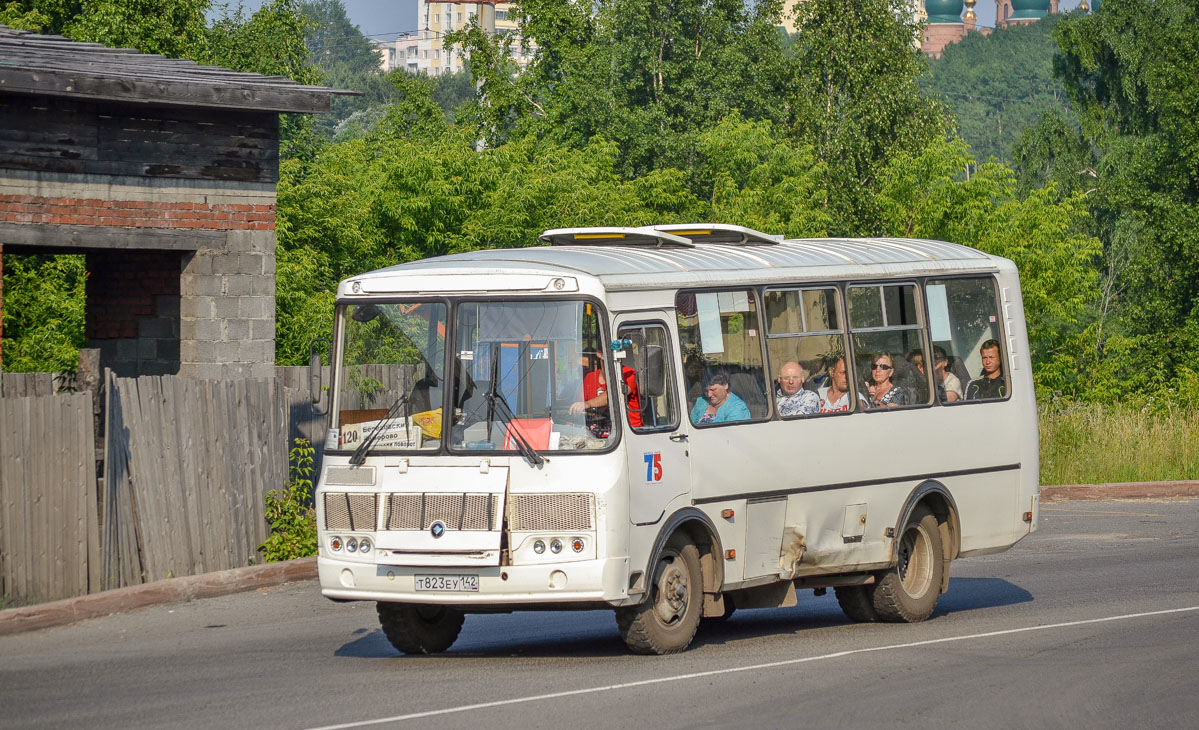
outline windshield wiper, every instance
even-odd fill
[[[411,425],[408,415],[408,394],[401,394],[379,422],[362,441],[351,456],[349,463],[355,466],[360,466],[364,461],[367,454],[385,429],[401,412],[405,420],[405,431],[407,440],[411,444]]]
[[[494,386],[486,396],[489,402],[489,417],[493,415],[505,425],[506,432],[510,434],[512,439],[516,443],[519,453],[533,466],[540,466],[544,464],[545,460],[527,440],[514,423],[516,419],[503,394],[496,391]],[[503,408],[496,408],[497,404]]]

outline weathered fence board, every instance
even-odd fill
[[[208,381],[153,375],[136,379],[110,378],[116,404],[109,436],[110,492],[108,514],[134,521],[133,548],[127,527],[108,531],[116,541],[106,555],[106,577],[135,582],[244,566],[257,559],[257,548],[268,536],[264,515],[265,491],[281,487],[287,475],[287,398],[282,386],[271,380]],[[121,564],[137,559],[137,571]]]
[[[39,395],[53,395],[56,391],[54,380],[54,375],[50,373],[5,373],[0,376],[0,396],[9,398],[24,397]]]
[[[52,396],[0,397],[0,581],[5,604],[50,600],[81,595],[99,587],[89,585],[89,563],[97,559],[98,525],[91,393]]]

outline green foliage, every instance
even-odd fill
[[[1017,149],[1023,188],[1054,182],[1061,196],[1081,193],[1089,214],[1085,229],[1103,243],[1101,294],[1093,304],[1090,325],[1078,357],[1061,362],[1060,374],[1076,371],[1080,398],[1107,403],[1131,393],[1162,397],[1181,379],[1190,354],[1199,346],[1199,60],[1199,4],[1192,0],[1110,0],[1096,14],[1063,16],[1054,32],[1061,51],[1054,66],[1066,90],[1077,121],[1050,114],[1025,135]]]
[[[19,30],[39,31],[51,27],[53,20],[50,15],[32,3],[9,0],[0,4],[0,24]]]
[[[1065,112],[1065,88],[1053,75],[1053,59],[1057,46],[1052,33],[1061,15],[1051,15],[1035,23],[998,28],[989,34],[971,33],[963,40],[946,48],[941,58],[930,61],[928,71],[920,80],[920,86],[933,96],[942,100],[956,121],[958,134],[969,143],[976,159],[983,160],[994,157],[1007,162],[1013,161],[1012,148],[1025,130],[1035,125],[1044,114]]]
[[[1083,388],[1069,367],[1081,358],[1087,341],[1079,336],[1087,327],[1087,307],[1101,296],[1095,262],[1101,251],[1099,241],[1080,232],[1079,219],[1086,215],[1082,195],[1059,201],[1052,186],[1021,194],[1013,170],[998,162],[984,163],[968,178],[964,172],[973,162],[962,140],[931,144],[916,156],[897,155],[883,173],[884,182],[879,199],[886,231],[890,235],[940,239],[964,244],[1014,260],[1019,268],[1035,374],[1042,391]]]
[[[4,256],[3,287],[3,369],[10,372],[74,372],[78,365],[78,351],[85,343],[85,257],[80,255],[46,256],[19,256],[9,253]]]
[[[289,479],[282,490],[268,490],[265,506],[265,518],[270,523],[271,535],[257,549],[264,553],[264,559],[269,563],[316,555],[317,549],[317,529],[315,511],[312,502],[312,475],[315,450],[306,439],[296,438],[289,454]]]
[[[811,145],[798,145],[779,134],[772,123],[744,121],[735,113],[699,135],[697,146],[701,164],[696,168],[711,189],[709,219],[719,221],[736,221],[750,228],[793,236],[825,236],[831,222],[824,204],[827,193],[825,177],[826,165],[816,161]]]
[[[795,6],[795,33],[792,64],[794,81],[788,93],[793,131],[799,139],[812,145],[817,159],[827,167],[830,232],[836,235],[874,235],[882,230],[883,222],[872,192],[878,188],[882,171],[896,155],[912,155],[943,136],[948,123],[940,106],[923,95],[915,82],[924,69],[924,57],[913,45],[920,27],[913,21],[908,0],[808,0]]]
[[[303,38],[311,60],[326,73],[339,69],[349,75],[377,74],[379,70],[379,53],[356,25],[350,22],[342,0],[301,0],[299,9],[308,23],[309,30]]]
[[[511,80],[513,94],[499,90],[504,74],[476,67],[476,73],[495,79],[483,102],[496,111],[496,138],[505,138],[504,121],[515,119],[511,133],[532,136],[579,149],[598,135],[615,143],[619,152],[617,172],[631,178],[659,168],[688,169],[693,162],[698,134],[735,109],[750,119],[782,120],[784,113],[787,68],[776,29],[781,3],[775,0],[747,4],[737,0],[651,2],[647,0],[606,0],[588,5],[562,0],[525,0],[517,6],[524,37],[537,46],[536,62],[523,74]]]

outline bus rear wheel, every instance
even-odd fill
[[[464,614],[458,610],[441,606],[378,602],[377,611],[381,626],[386,636],[395,649],[406,654],[426,654],[439,653],[449,648],[458,637],[464,622]]]
[[[875,611],[873,603],[873,596],[870,590],[871,586],[860,585],[840,586],[834,589],[837,600],[844,614],[853,621],[859,623],[868,623],[880,621],[878,615]]]
[[[900,535],[897,547],[897,566],[880,573],[871,591],[874,611],[881,621],[914,623],[925,620],[932,614],[939,596],[945,569],[940,529],[936,517],[923,505],[915,510]]]
[[[694,545],[675,536],[664,548],[655,564],[647,600],[638,605],[616,609],[616,617],[620,632],[629,649],[640,654],[669,654],[684,651],[693,639],[701,618],[703,597],[699,553]]]

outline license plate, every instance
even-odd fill
[[[473,575],[442,574],[443,575],[415,575],[415,591],[446,592],[479,592],[479,575]]]

